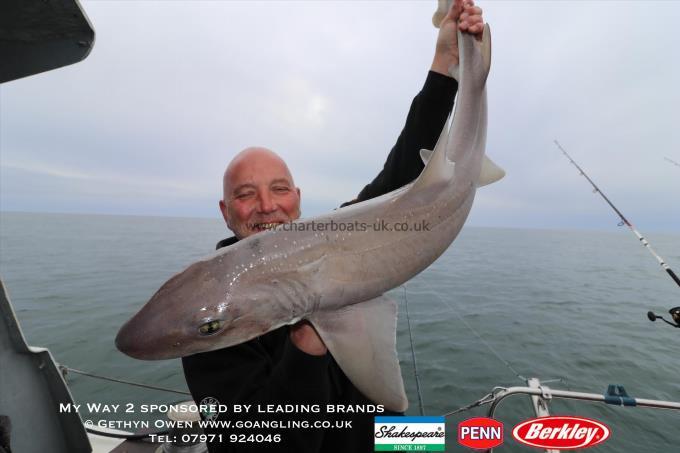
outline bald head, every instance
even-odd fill
[[[226,202],[228,195],[234,187],[234,180],[243,176],[243,174],[254,170],[260,170],[267,168],[274,170],[283,175],[293,184],[293,179],[286,163],[280,156],[270,149],[262,147],[250,147],[241,151],[231,160],[226,169],[223,176],[223,198]]]
[[[237,237],[241,239],[250,235],[296,219],[300,216],[300,190],[295,187],[291,173],[283,159],[271,150],[261,147],[251,147],[243,150],[234,157],[225,170],[223,178],[223,198],[220,202],[220,209],[227,224]]]

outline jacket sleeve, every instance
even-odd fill
[[[282,328],[263,337],[235,346],[211,352],[186,357],[182,359],[186,379],[196,405],[209,396],[227,406],[228,413],[219,413],[217,420],[244,421],[277,421],[284,423],[289,420],[311,420],[321,414],[274,414],[258,412],[258,405],[287,404],[318,404],[323,409],[330,400],[330,381],[328,373],[330,358],[328,354],[319,357],[306,354],[295,347],[288,338],[288,328]],[[232,426],[228,429],[214,427],[204,429],[206,434],[222,434],[222,442],[208,443],[210,453],[278,451],[319,452],[323,439],[323,429],[236,429]],[[244,442],[239,439],[258,434],[265,435],[281,434],[281,441]],[[234,405],[252,405],[248,413],[232,413]],[[282,349],[272,354],[269,346]],[[237,442],[231,441],[231,435],[237,435]]]
[[[413,100],[404,127],[395,144],[388,156],[383,168],[373,181],[363,188],[356,199],[341,205],[344,206],[376,197],[401,187],[415,180],[424,167],[419,152],[423,148],[432,150],[452,108],[458,85],[455,79],[430,71],[422,89]]]

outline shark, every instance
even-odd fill
[[[428,267],[449,247],[461,230],[469,214],[477,188],[503,178],[504,171],[485,156],[487,125],[486,83],[490,68],[491,49],[490,30],[487,24],[480,41],[472,35],[458,32],[460,63],[449,70],[460,82],[453,114],[446,122],[433,150],[420,150],[426,167],[414,182],[382,196],[342,208],[325,215],[296,221],[248,237],[193,264],[167,281],[135,315],[120,328],[115,341],[119,350],[132,357],[145,360],[171,359],[240,344],[278,328],[305,320],[312,324],[347,377],[369,399],[394,411],[405,411],[408,405],[396,348],[397,304],[384,293],[401,285]]]

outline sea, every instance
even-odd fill
[[[614,227],[608,231],[511,229],[465,227],[448,251],[424,272],[388,294],[399,303],[398,351],[410,404],[408,415],[441,415],[473,403],[497,387],[525,386],[523,379],[535,376],[551,388],[603,394],[609,384],[622,384],[629,395],[639,398],[680,401],[680,329],[646,319],[648,310],[668,316],[667,309],[680,305],[680,290],[628,229]],[[182,391],[187,390],[179,360],[137,361],[117,351],[113,342],[118,329],[170,276],[213,251],[217,241],[229,235],[222,221],[214,219],[2,212],[0,216],[0,272],[29,345],[48,347],[57,363],[94,374]],[[611,437],[592,452],[680,452],[680,411],[612,406],[600,403],[554,399],[549,406],[553,414],[586,416],[604,422],[611,430]],[[66,378],[75,402],[133,405],[133,413],[95,413],[91,417],[104,420],[155,418],[158,414],[141,414],[138,408],[186,399],[183,395],[107,381],[70,372]],[[528,395],[507,397],[494,415],[505,424],[505,442],[496,452],[538,451],[513,441],[511,431],[516,424],[534,416]],[[649,233],[648,239],[673,268],[680,269],[680,233]],[[447,451],[467,451],[455,441],[458,422],[487,414],[488,405],[454,414],[447,418]]]

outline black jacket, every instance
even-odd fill
[[[325,421],[337,426],[350,421],[352,427],[333,427],[325,429],[281,428],[206,429],[206,434],[222,434],[221,442],[208,443],[210,453],[271,451],[304,453],[373,452],[373,416],[378,415],[396,415],[388,412],[362,413],[326,413],[326,404],[368,408],[376,405],[362,395],[347,378],[329,353],[324,356],[311,356],[299,350],[289,341],[289,327],[282,327],[241,345],[186,357],[182,359],[186,379],[193,398],[198,403],[211,396],[227,407],[230,412],[218,414],[218,421],[274,421],[285,424]],[[454,79],[430,71],[422,90],[413,100],[404,128],[378,176],[359,193],[358,197],[342,206],[376,197],[396,189],[414,180],[424,167],[419,154],[420,148],[433,149],[440,132],[452,107],[457,85]],[[299,404],[311,412],[281,413],[258,413],[257,409],[271,404]],[[234,404],[252,404],[249,414],[231,413]],[[219,241],[217,248],[225,247],[236,242],[234,237]],[[281,440],[277,442],[273,434],[281,434]]]

